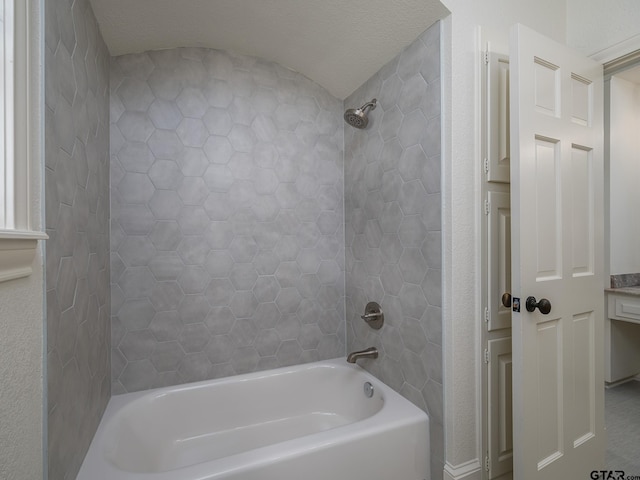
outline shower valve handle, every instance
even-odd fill
[[[384,315],[379,304],[375,302],[369,302],[366,306],[364,315],[361,315],[361,318],[372,328],[376,329],[380,329],[384,322]]]

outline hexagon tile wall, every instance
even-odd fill
[[[111,72],[111,167],[112,377],[114,394],[271,368],[343,355],[345,350],[344,291],[343,145],[342,102],[303,76],[272,63],[213,50],[189,48],[150,52],[113,58]]]
[[[48,457],[48,479],[75,478],[110,397],[110,355],[109,184],[109,54],[100,34],[97,22],[87,1],[47,0],[45,16],[46,33],[45,64],[45,222],[49,238],[46,242],[46,319],[47,341]]]
[[[431,433],[431,467],[433,480],[441,478],[444,466],[441,313],[440,81],[439,24],[435,24],[345,101],[346,105],[360,105],[377,96],[379,106],[369,114],[370,123],[366,130],[345,129],[345,184],[350,186],[345,192],[346,239],[346,279],[347,343],[349,352],[376,345],[381,354],[378,359],[359,362],[387,384],[430,413]],[[371,300],[379,301],[385,314],[385,326],[379,331],[370,329],[360,318],[365,304]]]

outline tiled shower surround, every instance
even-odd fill
[[[375,345],[382,355],[376,360],[363,360],[360,364],[431,414],[432,479],[443,477],[441,294],[440,87],[439,25],[434,25],[342,103],[304,77],[272,63],[205,49],[174,49],[112,58],[111,120],[113,393],[225,376],[337,356]],[[363,131],[346,126],[342,120],[343,108],[359,106],[377,97],[377,108],[369,112],[369,126]],[[384,328],[374,332],[359,318],[368,300],[380,302],[387,318]]]
[[[344,282],[343,147],[342,102],[303,76],[270,62],[208,49],[182,48],[112,58],[111,68],[111,200],[112,374],[113,394],[249,372],[339,356],[345,353]]]
[[[110,352],[109,192],[109,54],[100,34],[93,12],[87,0],[46,0],[45,99],[45,222],[49,238],[46,242],[46,301],[48,429],[48,480],[59,480],[75,478],[110,396]]]
[[[431,425],[431,473],[434,480],[442,477],[444,456],[443,426],[441,273],[440,116],[440,69],[439,26],[437,23],[344,101],[346,106],[357,107],[377,97],[378,107],[369,113],[369,126],[364,130],[345,128],[346,303],[348,351],[376,346],[380,353],[379,359],[360,361],[362,366],[429,413]],[[378,301],[385,314],[385,324],[381,330],[372,330],[360,318],[367,301]]]
[[[112,58],[109,93],[109,57],[87,0],[46,0],[46,167],[47,287],[49,479],[74,479],[110,394],[218,377],[344,355],[349,351],[376,345],[382,355],[376,360],[362,360],[361,365],[430,413],[432,479],[443,478],[441,306],[440,119],[439,25],[433,26],[343,102],[302,76],[267,61],[205,49],[175,49]],[[356,130],[342,123],[343,108],[360,106],[377,96],[378,102],[366,130]],[[359,317],[369,300],[381,303],[387,322],[380,331],[370,330]]]

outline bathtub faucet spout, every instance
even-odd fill
[[[373,347],[367,348],[367,349],[350,353],[347,357],[347,362],[351,363],[355,363],[359,358],[370,358],[374,359],[378,358],[378,352],[377,348]]]

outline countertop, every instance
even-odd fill
[[[635,296],[640,297],[640,286],[628,286],[630,287],[607,288],[605,290],[606,293],[616,294],[620,294],[630,296]]]

